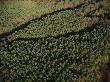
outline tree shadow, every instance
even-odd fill
[[[101,76],[100,80],[101,78],[100,82],[110,82],[110,57],[108,61],[104,66],[102,71],[103,75],[102,73],[101,75],[100,78]]]

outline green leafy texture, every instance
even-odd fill
[[[55,36],[59,35],[63,34],[62,35],[66,33],[73,32],[73,31],[76,32],[80,30],[85,28],[86,27],[90,26],[94,23],[95,23],[99,20],[98,17],[86,17],[85,15],[89,12],[91,12],[96,9],[96,10],[100,10],[99,9],[103,11],[103,13],[101,12],[102,15],[104,13],[104,9],[103,8],[99,8],[100,4],[100,3],[98,4],[90,4],[83,8],[75,9],[73,7],[73,10],[69,10],[63,11],[53,15],[49,15],[40,19],[40,20],[31,21],[31,23],[26,27],[24,28],[26,29],[20,30],[17,32],[13,33],[10,37],[10,39],[23,38],[29,38],[31,37],[36,38],[40,37]],[[91,8],[94,7],[94,9]]]
[[[109,54],[107,54],[107,51],[110,38],[110,20],[104,19],[106,20],[102,19],[104,20],[100,21],[100,25],[97,25],[95,29],[90,32],[85,32],[81,34],[74,34],[67,37],[63,37],[63,36],[58,39],[53,38],[49,38],[36,40],[30,40],[32,39],[25,41],[21,40],[15,41],[10,44],[4,45],[5,46],[1,48],[0,53],[0,72],[1,81],[3,80],[8,81],[6,80],[15,81],[25,82],[29,81],[46,82],[50,81],[55,82],[69,82],[71,81],[80,82],[80,80],[84,82],[86,81],[93,82],[98,82],[98,77],[99,79],[98,73],[99,73],[98,69],[98,65],[99,61],[101,61],[102,58],[106,60],[107,63],[107,56],[108,58]]]
[[[75,6],[81,3],[82,3],[83,0],[79,1],[81,0],[79,0],[76,2],[75,0],[74,4],[70,3],[72,4],[65,2],[60,2],[56,4],[53,2],[42,0],[44,1],[36,1],[36,2],[29,0],[8,0],[4,1],[0,1],[0,34],[6,32],[8,32],[17,26],[21,25],[19,24],[24,24],[25,22],[30,20],[45,13],[47,13],[60,9],[65,7],[65,4],[68,4],[69,7],[70,5]]]
[[[102,61],[106,64],[110,55],[110,16],[109,18],[110,13],[110,9],[105,12],[99,16],[99,14],[95,13],[92,12],[87,15],[89,16],[99,18],[98,24],[96,25],[94,29],[88,31],[80,32],[80,29],[75,35],[74,33],[65,37],[65,35],[55,38],[51,37],[43,38],[39,38],[41,39],[36,38],[32,39],[32,37],[30,38],[22,38],[14,39],[14,41],[6,41],[0,42],[0,81],[3,82],[29,82],[57,82],[98,82],[99,80],[99,62]],[[36,22],[35,21],[32,22],[34,26]]]

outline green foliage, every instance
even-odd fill
[[[73,31],[76,32],[80,30],[85,28],[86,27],[90,26],[94,23],[95,23],[100,19],[97,17],[86,17],[85,15],[90,12],[94,11],[95,9],[98,10],[99,10],[99,9],[103,11],[103,12],[100,13],[103,14],[104,12],[105,11],[101,8],[99,8],[99,5],[95,4],[90,4],[82,8],[74,9],[74,8],[70,10],[62,11],[53,15],[47,15],[47,16],[40,19],[35,19],[37,20],[31,21],[31,23],[26,27],[24,28],[26,29],[22,29],[17,32],[12,34],[10,37],[10,39],[23,38],[31,38],[31,37],[35,38],[42,37],[53,36],[62,35],[66,33],[73,32]],[[93,9],[91,8],[94,7]]]
[[[11,43],[12,44],[8,43],[1,48],[0,53],[0,67],[1,75],[0,73],[1,80],[5,80],[25,82],[29,81],[46,82],[50,81],[55,82],[64,82],[64,81],[68,82],[72,81],[79,82],[80,80],[84,80],[83,82],[87,81],[92,82],[98,82],[98,61],[99,63],[101,57],[106,59],[106,57],[110,54],[106,54],[107,46],[109,42],[110,38],[110,30],[109,26],[110,24],[110,20],[107,21],[109,21],[108,23],[102,20],[104,22],[100,22],[100,25],[97,25],[95,29],[90,32],[86,32],[68,36],[69,37],[63,37],[63,36],[58,39],[47,37],[49,38],[43,39],[44,38],[37,40],[31,40],[31,39],[26,41],[22,40],[18,40]],[[95,77],[94,75],[95,73]]]
[[[29,0],[10,0],[6,1],[3,1],[3,3],[0,2],[0,34],[6,32],[8,32],[14,28],[16,28],[16,26],[19,26],[21,24],[25,23],[25,22],[30,20],[45,13],[48,13],[59,9],[64,8],[64,6],[66,2],[64,3],[60,3],[56,4],[52,2],[50,2],[47,0],[47,2],[44,1],[46,0],[42,1],[36,1],[36,2]],[[73,6],[75,6],[79,4],[80,3],[82,3],[82,1],[78,0],[76,3],[75,1]],[[69,2],[68,5],[69,7]]]
[[[108,60],[110,53],[110,17],[109,19],[110,10],[106,10],[109,8],[105,8],[105,6],[99,8],[99,2],[96,4],[91,4],[79,9],[73,10],[63,11],[59,13],[55,14],[51,16],[49,15],[39,20],[32,21],[26,28],[15,33],[9,36],[11,37],[10,42],[6,37],[6,40],[2,41],[0,41],[0,81],[3,82],[99,82],[99,61],[104,61],[105,65],[108,61]],[[93,22],[91,26],[91,21],[88,25],[88,28],[84,28],[87,26],[83,23],[89,22],[89,19]],[[76,16],[74,15],[78,13],[82,14],[80,15],[82,16]],[[63,30],[65,30],[64,33],[59,33]],[[101,12],[97,13],[97,11],[99,11],[102,10]],[[50,35],[54,36],[56,37],[50,37]],[[78,33],[74,33],[75,30]],[[62,36],[58,35],[62,34]],[[14,36],[14,40],[12,39]],[[95,8],[92,7],[94,6]],[[72,26],[71,24],[72,21]]]

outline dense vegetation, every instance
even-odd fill
[[[83,0],[78,0],[74,2],[74,4],[71,3],[71,4],[67,2],[60,2],[56,4],[52,1],[50,2],[49,0],[45,0],[41,1],[42,0],[36,0],[36,3],[35,1],[27,0],[9,0],[5,1],[3,0],[1,3],[1,0],[0,1],[0,34],[5,33],[3,32],[7,32],[11,30],[17,26],[26,22],[27,21],[28,21],[36,17],[36,16],[40,16],[42,14],[54,11],[55,10],[57,10],[63,8],[67,6],[68,8],[68,6],[72,7],[70,6],[75,6],[81,3],[82,3]]]
[[[101,21],[101,25],[97,26],[96,27],[95,29],[90,32],[86,32],[77,34],[73,34],[69,36],[65,37],[52,38],[53,37],[44,39],[43,38],[38,40],[34,39],[30,39],[24,40],[23,39],[15,41],[10,44],[11,43],[8,43],[1,48],[0,53],[1,54],[0,57],[1,63],[0,61],[1,69],[0,67],[1,73],[0,75],[1,79],[6,81],[9,80],[14,81],[18,81],[22,82],[23,81],[27,81],[48,82],[69,82],[71,81],[80,82],[81,79],[84,82],[86,81],[91,82],[98,82],[99,76],[98,69],[98,65],[99,61],[103,61],[99,59],[101,59],[105,60],[107,63],[107,59],[109,55],[108,53],[110,53],[109,50],[107,52],[108,45],[110,38],[110,29],[109,27],[110,23],[106,24],[107,23],[103,24],[103,26]],[[94,75],[95,73],[95,77]]]
[[[11,35],[11,39],[20,38],[24,38],[35,37],[33,38],[37,37],[35,38],[40,37],[55,36],[61,34],[63,34],[74,31],[75,32],[85,28],[85,27],[89,26],[98,21],[98,18],[92,17],[93,18],[84,16],[85,14],[81,12],[87,11],[85,10],[91,6],[95,6],[97,6],[93,4],[93,5],[86,6],[86,8],[84,7],[85,8],[80,8],[84,6],[82,6],[79,8],[71,9],[71,8],[67,10],[63,11],[58,12],[60,13],[56,12],[56,13],[52,15],[47,15],[45,18],[45,16],[39,19],[37,19],[33,21],[31,21],[31,22],[28,26],[23,29],[22,29],[15,33],[12,34],[14,35]],[[91,11],[94,10],[96,8],[98,7],[96,7],[93,9],[91,9]]]
[[[45,15],[40,18],[37,19],[32,21],[26,26],[22,29],[17,32],[17,31],[10,36],[10,39],[21,38],[30,38],[34,37],[32,38],[44,37],[51,36],[55,36],[63,34],[74,31],[75,32],[76,32],[87,27],[92,25],[94,23],[98,22],[99,18],[98,16],[99,16],[103,15],[106,11],[107,8],[102,8],[105,7],[105,5],[100,2],[99,3],[95,4],[97,3],[92,4],[94,3],[89,4],[87,3],[84,5],[79,6],[81,7],[71,8],[67,10],[62,11],[53,13],[54,14],[49,14],[45,16]],[[92,13],[92,17],[86,16],[86,15],[91,12],[93,12],[95,13]],[[103,7],[101,7],[102,5]]]
[[[3,82],[99,82],[100,76],[99,66],[99,62],[103,62],[106,67],[106,65],[109,59],[110,51],[110,19],[109,14],[110,16],[110,10],[108,6],[107,8],[107,2],[105,5],[103,1],[95,3],[97,2],[90,2],[86,4],[89,4],[81,8],[63,11],[56,13],[52,15],[47,15],[47,16],[40,19],[40,20],[36,19],[30,22],[31,23],[22,29],[10,35],[4,40],[0,40],[0,81]],[[63,31],[64,30],[66,30],[62,33],[59,33]]]

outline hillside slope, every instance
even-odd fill
[[[13,29],[22,24],[23,24],[32,19],[40,16],[43,14],[55,11],[56,10],[61,9],[67,7],[73,7],[83,2],[83,0],[78,0],[73,3],[71,2],[72,3],[68,2],[60,2],[56,3],[52,1],[51,2],[48,0],[38,1],[40,0],[33,1],[35,0],[7,0],[3,1],[5,0],[0,0],[0,34],[5,33],[3,32],[8,32]]]
[[[108,73],[109,70],[110,72],[108,62],[109,64],[110,56],[110,9],[106,2],[104,1],[94,2],[96,1],[91,1],[84,6],[80,6],[76,8],[72,8],[71,10],[66,10],[55,13],[51,15],[42,15],[45,17],[38,18],[31,21],[25,25],[25,24],[19,29],[2,36],[1,34],[0,38],[5,38],[4,40],[0,40],[0,81],[3,82],[8,82],[6,81],[15,82],[106,82],[108,81],[107,76],[102,78],[103,74],[106,76],[110,73]],[[102,62],[104,67],[100,72],[100,66],[99,66]],[[66,30],[62,33],[59,33],[64,30]]]

